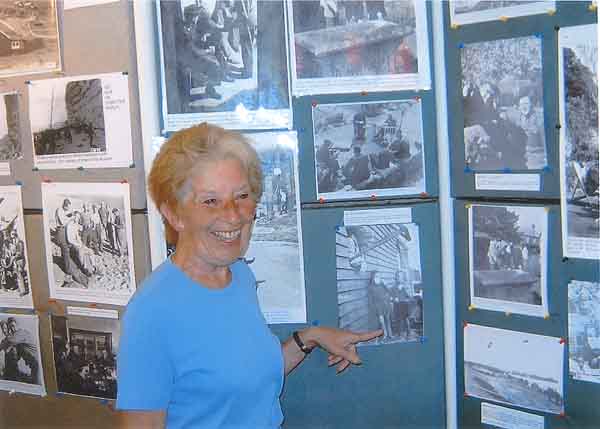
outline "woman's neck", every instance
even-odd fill
[[[197,256],[197,252],[187,246],[183,243],[178,243],[176,250],[172,257],[172,262],[189,276],[193,280],[203,286],[212,289],[221,289],[226,287],[231,281],[231,272],[228,266],[213,266],[208,264],[201,258]]]

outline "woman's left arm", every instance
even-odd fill
[[[380,330],[363,333],[359,333],[327,327],[310,327],[298,332],[298,338],[303,345],[310,350],[319,347],[329,353],[328,360],[328,366],[337,365],[336,372],[339,373],[346,369],[350,364],[360,365],[361,361],[356,350],[356,344],[381,336],[384,331]],[[294,338],[290,337],[282,344],[285,366],[285,375],[287,375],[303,361],[307,354],[299,346]]]

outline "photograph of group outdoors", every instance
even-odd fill
[[[379,329],[383,329],[383,335],[365,344],[386,344],[419,340],[423,335],[423,290],[420,255],[419,227],[413,223],[405,224],[389,224],[341,226],[336,229],[336,258],[338,313],[339,328],[361,332]]]
[[[471,324],[467,324],[464,329],[464,372],[465,394],[479,398],[554,414],[564,413],[564,395],[563,370],[565,342],[559,338],[501,329]]]
[[[272,133],[260,133],[249,135],[261,160],[263,176],[263,194],[257,205],[255,222],[249,247],[245,256],[257,279],[257,290],[261,309],[268,323],[306,323],[304,275],[304,266],[302,258],[301,231],[299,212],[300,206],[298,195],[297,138],[294,132],[274,132]]]
[[[515,170],[540,170],[547,165],[546,144],[544,122],[544,105],[542,73],[542,39],[535,36],[523,37],[465,44],[460,50],[462,75],[462,94],[464,121],[465,162],[474,171]]]
[[[124,305],[136,289],[133,267],[131,219],[128,183],[42,183],[44,231],[51,297],[92,302],[101,302]]]
[[[381,103],[365,103],[319,104],[315,105],[312,112],[314,136],[316,180],[318,197],[331,198],[358,198],[373,195],[397,195],[418,194],[425,191],[423,135],[421,104],[420,100],[411,99]]]
[[[77,153],[106,152],[105,131],[105,124],[103,108],[102,79],[96,78],[86,80],[54,79],[30,85],[30,112],[34,151],[36,156],[53,155],[61,155]]]
[[[117,386],[116,369],[116,357],[120,335],[120,324],[118,319],[99,317],[89,317],[72,315],[66,316],[51,315],[51,320],[54,361],[58,391],[64,393],[108,399],[116,399]]]
[[[598,71],[597,24],[563,28],[559,29],[559,87],[561,122],[566,126],[561,127],[561,207],[562,211],[563,251],[565,256],[592,259],[600,259],[600,172],[599,165],[600,151],[598,131]]]
[[[0,389],[4,390],[41,395],[45,395],[43,371],[41,361],[38,322],[38,317],[33,315],[24,315],[0,313]]]
[[[27,251],[21,194],[21,186],[0,186],[0,306],[23,308],[33,308],[31,285],[27,255]]]
[[[377,1],[335,0],[295,0],[288,3],[291,15],[293,39],[291,44],[292,74],[294,93],[337,92],[356,91],[356,87],[383,90],[406,86],[419,87],[428,77],[428,47],[426,41],[425,3],[412,0]]]
[[[257,62],[258,0],[159,0],[157,4],[160,22],[159,24],[165,81],[165,88],[169,113],[185,113],[233,110],[239,104],[255,105],[257,85]]]
[[[58,24],[55,0],[32,0],[28,1],[14,0],[4,0],[0,6],[0,66],[0,77],[34,73],[40,73],[60,70],[60,49]]]
[[[450,15],[452,24],[465,24],[495,20],[536,14],[547,13],[551,11],[555,11],[555,0],[450,0],[449,4],[450,8]]]
[[[547,213],[544,207],[473,205],[469,208],[469,263],[471,294],[471,303],[474,307],[533,315],[542,317],[547,314],[546,272],[547,260]]]
[[[568,314],[569,348],[569,373],[574,379],[592,382],[600,384],[600,283],[572,280],[568,286]]]
[[[13,159],[18,159],[23,157],[22,145],[20,129],[19,114],[19,95],[16,93],[0,93],[0,161],[7,161]]]

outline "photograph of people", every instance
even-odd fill
[[[279,427],[283,420],[279,397],[282,391],[283,377],[299,365],[312,349],[319,347],[329,353],[328,363],[340,372],[352,364],[361,364],[355,345],[382,335],[381,331],[358,333],[320,326],[303,329],[282,343],[271,333],[258,306],[255,277],[242,258],[248,247],[257,206],[262,193],[260,160],[247,139],[240,134],[204,123],[175,133],[162,147],[155,159],[148,177],[150,194],[163,217],[167,242],[176,243],[176,251],[150,274],[128,305],[123,319],[118,358],[118,387],[116,408],[123,411],[120,415],[126,427],[190,427],[213,428],[243,426],[258,427]]]
[[[41,362],[38,328],[38,316],[1,313],[0,318],[0,389],[17,391],[25,393],[38,394],[45,394],[44,380]]]
[[[317,104],[312,111],[317,191],[317,196],[327,198],[353,198],[368,197],[376,193],[380,195],[399,195],[416,194],[425,191],[423,133],[421,105],[420,101],[412,99],[381,103],[359,103]]]
[[[508,169],[517,170],[539,170],[547,165],[545,137],[542,77],[542,43],[540,38],[533,36],[466,44],[460,51],[461,55],[465,158],[467,164],[472,170],[483,171]]]
[[[369,344],[385,344],[412,341],[418,341],[423,335],[423,292],[424,286],[421,277],[419,230],[417,224],[404,224],[355,225],[336,228],[336,261],[339,328],[355,330],[383,329],[383,335],[372,340]]]
[[[116,373],[116,356],[118,348],[120,329],[119,319],[103,316],[96,317],[95,310],[87,310],[91,317],[75,315],[62,316],[51,315],[52,340],[55,370],[58,391],[70,394],[110,399],[115,399],[117,386]]]
[[[156,0],[161,54],[163,113],[167,130],[174,131],[205,120],[216,121],[223,126],[248,129],[269,121],[282,120],[280,116],[290,105],[284,11],[283,0]],[[266,110],[266,114],[257,114],[258,109]],[[245,112],[245,116],[239,114],[240,109]],[[287,124],[279,124],[278,128]]]
[[[42,184],[42,194],[44,209],[45,241],[46,245],[51,297],[79,300],[90,302],[103,302],[125,305],[135,289],[131,235],[131,226],[128,183],[53,183]]]
[[[544,207],[476,205],[469,207],[470,239],[469,243],[470,253],[471,303],[477,307],[500,311],[528,314],[542,317],[547,313],[546,280],[547,253],[546,249],[547,213]]]

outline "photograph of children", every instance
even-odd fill
[[[391,224],[341,226],[336,229],[336,261],[338,304],[338,319],[340,328],[358,331],[382,329],[385,334],[365,344],[386,344],[419,340],[423,335],[423,285],[421,279],[419,228],[415,223],[399,224]]]
[[[63,316],[51,315],[52,342],[58,392],[77,395],[116,400],[117,385],[116,374],[116,357],[118,350],[120,334],[120,324],[118,318],[96,317],[90,317],[74,315]]]
[[[496,20],[503,18],[511,18],[530,15],[547,13],[556,9],[554,0],[452,0],[449,2],[451,23],[460,25],[481,22]]]
[[[125,305],[135,290],[129,185],[125,183],[55,183],[42,183],[44,233],[50,289],[50,297],[60,299]]]
[[[23,157],[19,115],[19,95],[16,93],[0,93],[1,100],[0,103],[0,161],[6,161],[14,159],[19,159]]]
[[[469,209],[469,261],[471,304],[476,307],[491,310],[525,314],[542,317],[548,313],[546,268],[547,264],[547,213],[544,207],[477,205],[471,205]]]
[[[32,309],[33,305],[29,271],[21,192],[21,186],[0,186],[0,306],[7,307]]]
[[[10,0],[4,0],[0,6],[0,77],[55,71],[60,70],[60,55],[58,22],[55,0],[32,0],[28,1]]]
[[[464,361],[465,393],[470,396],[521,407],[556,414],[564,413],[563,380],[563,368],[564,342],[557,338],[471,324],[467,324],[464,330]]]
[[[33,141],[34,157],[34,166],[47,169],[88,167],[93,168],[120,167],[129,167],[132,163],[130,116],[128,96],[128,77],[120,72],[99,75],[70,77],[32,81],[28,84],[31,133]]]
[[[594,259],[600,259],[600,180],[599,165],[600,151],[598,135],[598,58],[597,41],[598,35],[597,24],[580,26],[566,27],[559,29],[559,87],[561,135],[560,144],[561,178],[561,199],[563,250],[563,255],[567,257]]]
[[[303,254],[301,241],[300,204],[298,192],[298,169],[297,152],[298,144],[295,132],[271,132],[247,135],[253,142],[262,164],[263,178],[263,194],[257,205],[255,222],[251,241],[245,257],[255,274],[260,307],[268,323],[306,323],[306,309]]]
[[[332,0],[294,0],[287,3],[291,18],[291,48],[293,93],[297,95],[324,93],[358,92],[362,90],[379,91],[429,87],[429,75],[426,10],[426,2],[410,0],[378,1]]]
[[[460,49],[462,73],[462,89],[464,124],[465,161],[472,170],[481,171],[490,171],[507,169],[516,170],[539,170],[547,165],[544,119],[542,73],[542,39],[534,36],[524,37],[466,44]]]
[[[44,396],[46,393],[44,383],[43,369],[41,362],[39,335],[39,321],[37,316],[0,313],[0,390],[13,391]]]
[[[419,194],[425,190],[423,138],[421,104],[420,100],[411,99],[381,103],[316,104],[312,111],[317,192],[317,197],[340,199],[368,197],[376,193],[380,195],[398,195]]]
[[[568,344],[569,354],[569,373],[574,379],[592,382],[600,384],[600,283],[572,280],[568,286],[568,324],[569,340]]]
[[[156,2],[161,55],[163,114],[166,130],[172,131],[205,121],[216,123],[227,128],[246,129],[287,127],[290,123],[290,94],[288,80],[285,10],[281,0],[160,0]]]

